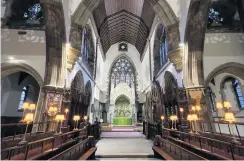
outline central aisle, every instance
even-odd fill
[[[131,158],[149,158],[153,157],[153,153],[152,149],[153,143],[151,140],[147,140],[143,138],[143,135],[139,132],[133,132],[133,134],[130,132],[122,132],[119,134],[116,132],[110,132],[110,135],[107,131],[106,135],[112,136],[116,136],[113,138],[114,137],[101,138],[96,145],[97,147],[96,158],[126,158],[124,157]],[[139,136],[137,137],[127,137],[131,135],[134,136]],[[119,136],[121,137],[117,138],[116,137],[119,137],[115,135],[121,135]],[[122,138],[122,136],[123,135],[126,137]],[[105,134],[101,134],[104,136]]]

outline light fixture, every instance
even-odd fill
[[[163,115],[160,117],[160,118],[162,122],[162,128],[164,128],[164,124],[163,126],[164,122],[164,118],[165,119]]]
[[[182,120],[183,119],[183,115],[184,109],[182,108],[180,108],[181,116]]]
[[[224,120],[230,123],[232,123],[236,121],[234,114],[231,112],[226,112],[224,116]]]
[[[25,102],[22,104],[23,114],[22,118],[20,122],[24,122],[24,115],[26,110],[29,109],[29,103],[27,102]]]
[[[65,119],[64,115],[62,114],[58,114],[57,116],[56,114],[55,120],[58,124],[60,121],[60,132],[58,133],[63,133],[61,131],[61,127],[62,123]]]
[[[87,121],[88,120],[88,116],[84,116],[84,120]]]
[[[8,59],[11,60],[15,60],[15,58],[11,56],[9,56]]]
[[[196,109],[198,112],[201,111],[201,106],[199,105],[194,106],[196,107]]]
[[[29,107],[30,111],[31,111],[35,110],[36,106],[35,104],[30,104]]]
[[[218,110],[223,109],[223,106],[221,102],[217,102],[216,105],[216,107]]]
[[[193,112],[196,111],[196,107],[194,106],[192,106],[192,110]]]
[[[66,115],[69,111],[68,107],[67,109],[66,107],[64,111],[65,113]]]
[[[28,125],[32,122],[33,122],[34,117],[34,113],[27,113],[24,118],[23,122],[26,122],[27,126],[26,124],[26,128],[23,139],[19,144],[22,144],[20,145],[25,144],[27,143],[26,138],[26,134],[28,129]]]
[[[228,111],[231,107],[231,106],[230,102],[226,101],[224,103],[224,107],[228,109]]]
[[[75,122],[74,125],[74,129],[72,130],[78,130],[78,128],[76,127],[76,123],[78,127],[78,121],[80,120],[80,116],[78,115],[74,115],[73,120]]]

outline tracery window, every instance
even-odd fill
[[[43,10],[39,1],[40,0],[26,0],[18,1],[20,0],[15,0],[12,4],[11,11],[11,15],[10,20],[8,23],[11,25],[18,25],[23,26],[28,25],[26,26],[37,25],[42,25],[44,17],[43,16]]]
[[[160,47],[159,51],[160,55],[160,66],[166,65],[164,64],[167,62],[168,58],[168,51],[167,47],[166,34],[164,25],[162,25],[160,40]]]
[[[22,90],[21,97],[20,98],[18,110],[21,111],[22,110],[22,106],[27,97],[28,90],[28,86],[25,86]]]
[[[125,58],[121,58],[115,62],[112,68],[111,75],[111,83],[115,84],[113,85],[115,86],[120,83],[127,83],[127,84],[130,88],[133,82],[134,84],[134,80],[135,76],[134,70],[130,62]]]

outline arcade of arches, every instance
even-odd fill
[[[15,0],[2,0],[1,11],[1,48],[1,128],[2,144],[1,155],[3,159],[63,159],[73,159],[118,158],[142,158],[149,157],[179,160],[195,160],[244,159],[244,4],[244,0],[47,0]],[[177,149],[174,154],[170,148]],[[119,144],[114,146],[113,141]]]

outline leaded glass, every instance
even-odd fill
[[[43,19],[42,9],[40,4],[38,3],[35,4],[29,7],[27,11],[25,12],[24,13],[23,18],[26,19],[26,23],[33,24],[40,24]]]
[[[160,66],[166,65],[165,64],[167,61],[168,57],[167,53],[168,55],[167,46],[166,37],[165,28],[163,24],[162,26],[160,40],[160,51],[159,49],[160,55]]]
[[[22,110],[22,106],[27,96],[28,89],[26,88],[28,87],[24,87],[22,90],[21,97],[20,98],[18,110]]]
[[[236,93],[237,98],[239,102],[240,107],[243,108],[244,108],[244,98],[242,92],[241,87],[238,81],[236,80],[235,79],[234,85]]]
[[[134,70],[130,62],[125,58],[119,58],[121,59],[117,60],[115,64],[113,65],[111,73],[111,82],[114,83],[114,87],[115,86],[120,83],[127,83],[131,88],[131,85],[134,81]]]

